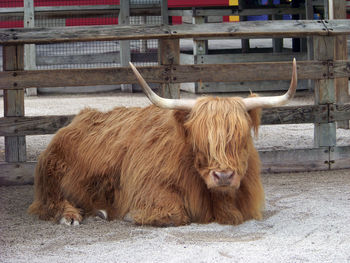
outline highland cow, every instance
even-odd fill
[[[85,216],[97,215],[108,220],[119,219],[130,220],[136,224],[162,226],[176,226],[188,224],[192,222],[201,223],[217,222],[221,224],[239,224],[248,219],[261,219],[264,205],[264,192],[260,177],[260,165],[259,156],[253,144],[251,131],[258,132],[261,108],[285,104],[294,95],[297,83],[296,64],[294,59],[292,78],[289,90],[283,96],[263,97],[252,96],[244,99],[237,97],[202,97],[195,100],[171,100],[158,97],[150,88],[134,66],[130,63],[133,71],[149,99],[156,105],[143,108],[132,108],[118,107],[106,113],[91,109],[85,109],[76,116],[69,125],[59,130],[45,151],[40,155],[35,172],[35,198],[28,212],[38,215],[40,219],[54,221],[70,225],[79,225]]]

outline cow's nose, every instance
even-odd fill
[[[213,174],[214,179],[218,185],[227,185],[231,184],[231,182],[235,174],[234,171],[214,171]]]

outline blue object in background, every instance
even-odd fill
[[[268,15],[261,15],[259,16],[247,16],[247,20],[250,21],[261,21],[268,20]],[[259,4],[262,5],[266,5],[268,4],[268,0],[259,0]],[[291,20],[291,15],[283,15],[283,20]],[[280,4],[280,0],[273,0],[273,4],[276,5]]]

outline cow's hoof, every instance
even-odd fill
[[[99,210],[96,212],[96,216],[97,216],[102,219],[107,220],[108,216],[106,211],[104,210]]]
[[[71,218],[62,217],[59,223],[64,225],[73,226],[79,226],[80,224],[80,222],[78,220]]]
[[[131,214],[129,213],[128,213],[124,216],[123,220],[130,223],[135,223],[135,222]]]

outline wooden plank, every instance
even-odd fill
[[[24,116],[24,90],[4,90],[4,116],[9,117]],[[5,136],[5,161],[10,162],[17,162],[26,160],[26,145],[24,136]],[[24,48],[23,44],[18,46],[3,46],[3,68],[4,72],[11,70],[24,70]]]
[[[175,39],[173,40],[159,40],[159,64],[166,66],[165,70],[167,75],[164,79],[168,82],[161,85],[160,95],[165,98],[173,98],[177,99],[180,98],[180,85],[177,83],[173,83],[176,81],[176,77],[173,77],[173,71],[175,71],[180,62],[180,46],[179,39]]]
[[[27,70],[35,70],[36,68],[36,51],[35,46],[34,44],[30,44],[28,45],[24,45],[24,69]],[[34,14],[34,0],[24,0],[24,17],[23,19],[24,27],[28,28],[32,28],[35,27]],[[37,89],[34,87],[30,88],[27,88],[26,91],[27,96],[36,96],[37,94]]]
[[[315,35],[324,36],[330,34],[321,22],[316,21],[306,20],[283,20],[278,21],[251,21],[235,23],[219,23],[191,25],[187,24],[169,26],[165,25],[129,25],[107,26],[89,26],[77,27],[55,28],[36,28],[32,29],[22,28],[0,29],[0,44],[16,44],[55,43],[64,42],[87,41],[121,40],[144,39],[169,38],[214,38],[227,37],[234,38],[293,37],[303,37]],[[350,20],[336,20],[340,23],[332,22],[334,29],[331,34],[350,34]]]
[[[137,83],[136,78],[132,71],[129,67],[118,67],[114,68],[82,69],[45,70],[6,72],[0,72],[0,88],[5,89],[20,89],[33,86],[34,85],[38,87],[66,87],[83,86],[106,85],[113,85],[127,83]],[[151,66],[145,67],[138,67],[141,74],[149,83],[163,83],[168,81],[165,78],[165,67]]]
[[[331,107],[331,109],[329,115],[330,121],[349,121],[350,119],[350,103],[346,103],[348,104],[339,104],[329,106]]]
[[[34,182],[34,169],[35,171],[36,162],[14,163],[12,163],[0,162],[0,186],[22,185],[33,184]]]
[[[118,19],[118,23],[122,25],[126,25],[130,24],[130,8],[129,1],[125,0],[120,2],[120,11]],[[121,41],[120,42],[120,56],[121,66],[128,66],[128,64],[131,60],[130,49],[130,40],[123,40]],[[123,84],[122,83],[121,88],[122,91],[131,93],[132,91],[132,85],[128,84]]]
[[[56,56],[38,56],[36,61],[38,66],[49,66],[58,65],[81,64],[120,64],[120,59],[119,52],[107,52],[105,53],[88,54],[78,55]],[[158,52],[153,50],[148,50],[148,53],[131,53],[131,61],[136,62],[158,62]]]
[[[203,55],[204,55],[208,53],[208,40],[205,40],[193,39],[193,48],[194,64],[204,64],[204,62],[200,59],[202,54]],[[205,24],[206,22],[206,17],[202,16],[196,16],[192,18],[193,25],[194,24]],[[195,93],[198,93],[198,91],[203,83],[201,81],[199,82],[195,82],[194,87]]]
[[[350,146],[339,146],[335,147],[331,147],[330,152],[330,168],[333,169],[346,169],[350,168]]]
[[[49,134],[53,134],[59,129],[69,124],[75,115],[61,115],[57,116],[43,116],[0,118],[0,136],[38,135]],[[328,123],[328,107],[323,105],[305,105],[301,106],[290,106],[267,109],[263,110],[261,121],[262,125],[308,123]],[[345,107],[342,105],[338,105],[337,110],[331,115],[334,120],[342,120],[349,117],[350,113],[350,104]]]
[[[290,85],[290,80],[275,80],[269,81],[265,80],[263,81],[251,81],[229,82],[206,82],[201,85],[195,93],[204,93],[241,92],[246,92],[253,91],[251,92],[273,91],[287,91]],[[307,89],[307,80],[299,80],[297,90],[303,90]],[[193,92],[195,91],[190,91]]]
[[[348,77],[344,78],[336,78],[334,82],[336,95],[336,103],[345,103],[350,102],[350,96],[348,88],[349,83],[348,82]],[[336,37],[335,48],[335,60],[347,60],[348,56],[347,43],[347,35],[341,35]],[[346,19],[346,1],[337,0],[333,0],[333,13],[334,19]],[[339,122],[337,123],[337,127],[341,128],[350,129],[349,122],[347,119],[347,121]],[[350,65],[348,69],[350,72]]]
[[[13,117],[9,118],[5,117],[0,119],[0,136],[13,136],[32,135],[36,135],[53,134],[59,129],[69,124],[75,115],[61,115],[59,116],[46,116],[24,117]]]
[[[319,147],[321,148],[303,149],[284,150],[272,151],[259,151],[260,156],[262,164],[262,172],[265,173],[294,172],[308,171],[319,170],[329,170],[329,165],[328,161],[329,159],[329,147]]]
[[[331,104],[335,103],[334,79],[331,79],[333,72],[328,72],[327,77],[329,79],[317,80],[315,82],[315,104],[325,105],[326,104]],[[334,146],[336,143],[336,126],[334,122],[328,123],[315,123],[314,128],[314,145],[317,147],[330,146]],[[327,61],[328,66],[332,65],[334,59],[335,37],[314,37],[314,56],[315,60],[323,61]]]
[[[202,81],[203,82],[221,82],[244,81],[280,80],[291,80],[291,62],[263,62],[261,63],[242,63],[220,64],[209,64],[187,65],[180,65],[176,67],[176,71],[174,72],[176,79],[174,82],[181,82],[181,83]],[[322,62],[308,61],[302,61],[297,63],[298,71],[298,79],[322,79],[327,77],[328,69],[327,65]]]
[[[78,69],[40,70],[28,71],[0,72],[0,89],[9,89],[13,90],[36,86],[37,87],[64,87],[83,86],[106,85],[113,85],[127,83],[137,83],[136,78],[129,67],[118,67],[114,68]],[[262,62],[258,63],[207,64],[189,65],[178,65],[171,68],[173,77],[171,83],[177,83],[196,82],[200,81],[207,82],[259,81],[268,80],[290,80],[291,76],[291,62]],[[299,80],[306,79],[325,79],[328,75],[328,64],[321,61],[301,61],[297,63]],[[143,77],[150,83],[166,83],[170,81],[168,73],[169,67],[164,66],[146,66],[138,67]],[[346,67],[346,62],[344,62],[342,67]]]
[[[349,23],[350,22],[349,19],[338,19],[334,20],[327,20],[325,21],[327,26],[328,35],[330,36],[345,35],[349,35],[350,26]]]
[[[271,62],[292,61],[294,57],[298,62],[307,60],[307,56],[306,53],[284,52],[282,53],[247,53],[241,54],[243,53],[233,54],[208,54],[200,55],[198,59],[205,64],[219,64],[217,63],[224,64],[234,63],[251,62],[258,62],[262,61],[267,62]],[[342,70],[343,68],[341,64]]]

